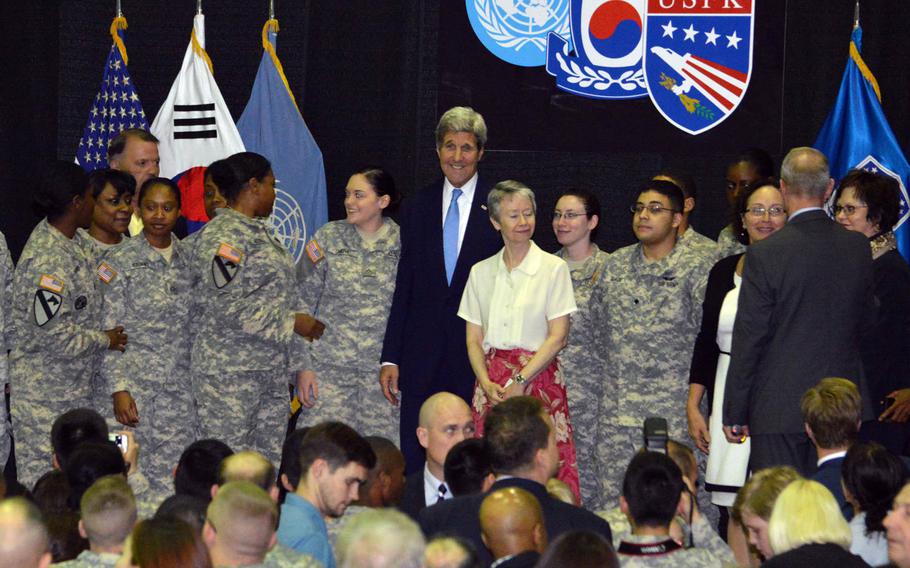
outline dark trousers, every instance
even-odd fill
[[[773,434],[764,434],[752,435],[750,461],[750,469],[752,473],[765,468],[784,465],[792,467],[805,477],[811,477],[817,470],[817,456],[815,447],[804,431],[799,433]]]

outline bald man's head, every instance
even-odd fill
[[[48,549],[48,534],[38,509],[21,496],[0,501],[0,568],[43,568],[49,566],[51,562],[51,555]]]
[[[258,486],[267,492],[272,490],[276,485],[276,471],[274,467],[264,456],[257,452],[249,450],[236,453],[227,457],[221,462],[218,472],[218,485],[223,485],[235,481],[248,481]]]
[[[474,437],[475,430],[470,408],[464,400],[453,394],[446,392],[440,392],[427,399],[421,407],[419,415],[419,424],[417,430],[418,441],[427,451],[427,464],[432,474],[438,479],[444,481],[444,463],[449,450],[456,444],[466,438]]]
[[[259,564],[274,543],[278,516],[277,506],[270,496],[260,487],[248,481],[234,481],[227,483],[221,487],[208,507],[206,524],[203,530],[204,539],[213,556],[213,562],[217,556],[218,562],[226,564],[253,561]]]
[[[479,514],[481,525],[482,539],[497,559],[503,557],[533,550],[543,552],[547,544],[547,536],[540,504],[532,494],[525,490],[515,487],[507,487],[490,493],[482,502]]]

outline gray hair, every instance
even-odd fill
[[[532,190],[521,182],[510,180],[505,180],[496,184],[489,193],[487,199],[487,205],[490,218],[498,222],[501,204],[502,200],[507,196],[524,196],[530,200],[535,215],[537,210],[535,196]]]
[[[394,509],[369,509],[353,516],[342,529],[338,537],[336,548],[339,568],[422,568],[424,551],[426,544],[425,539],[418,525],[406,515]]]
[[[447,133],[467,132],[474,135],[479,150],[483,149],[487,140],[487,128],[483,116],[469,107],[453,107],[445,112],[440,119],[437,125],[435,133],[437,149],[441,147]]]
[[[781,179],[786,184],[788,192],[810,197],[823,197],[827,189],[830,179],[828,160],[822,152],[810,147],[798,147],[792,149],[783,160],[781,167]]]

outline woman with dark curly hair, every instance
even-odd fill
[[[874,293],[879,303],[879,308],[873,328],[864,333],[860,349],[871,401],[880,414],[877,421],[867,421],[861,426],[861,439],[875,440],[897,454],[905,453],[910,439],[910,428],[906,425],[910,415],[910,268],[897,250],[896,240],[892,228],[898,223],[900,211],[900,191],[897,182],[889,177],[860,170],[851,170],[841,181],[835,195],[834,215],[836,220],[847,229],[864,234],[869,240],[873,261],[872,265]]]

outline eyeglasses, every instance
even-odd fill
[[[630,206],[630,211],[635,214],[641,214],[646,208],[651,215],[659,215],[663,211],[669,211],[672,213],[678,213],[679,211],[671,208],[663,207],[662,205],[654,203],[646,205],[639,203]]]
[[[773,206],[769,208],[762,206],[754,206],[745,210],[744,213],[750,214],[752,216],[758,218],[763,218],[767,212],[772,217],[779,217],[786,214],[785,208],[781,206]]]
[[[835,216],[843,212],[848,216],[852,216],[858,208],[868,208],[868,205],[845,205],[841,206],[836,204],[833,208],[834,214]]]
[[[554,221],[559,221],[564,218],[568,221],[571,221],[575,219],[586,215],[586,213],[581,213],[569,211],[564,213],[558,212],[560,211],[555,211],[552,217]]]

